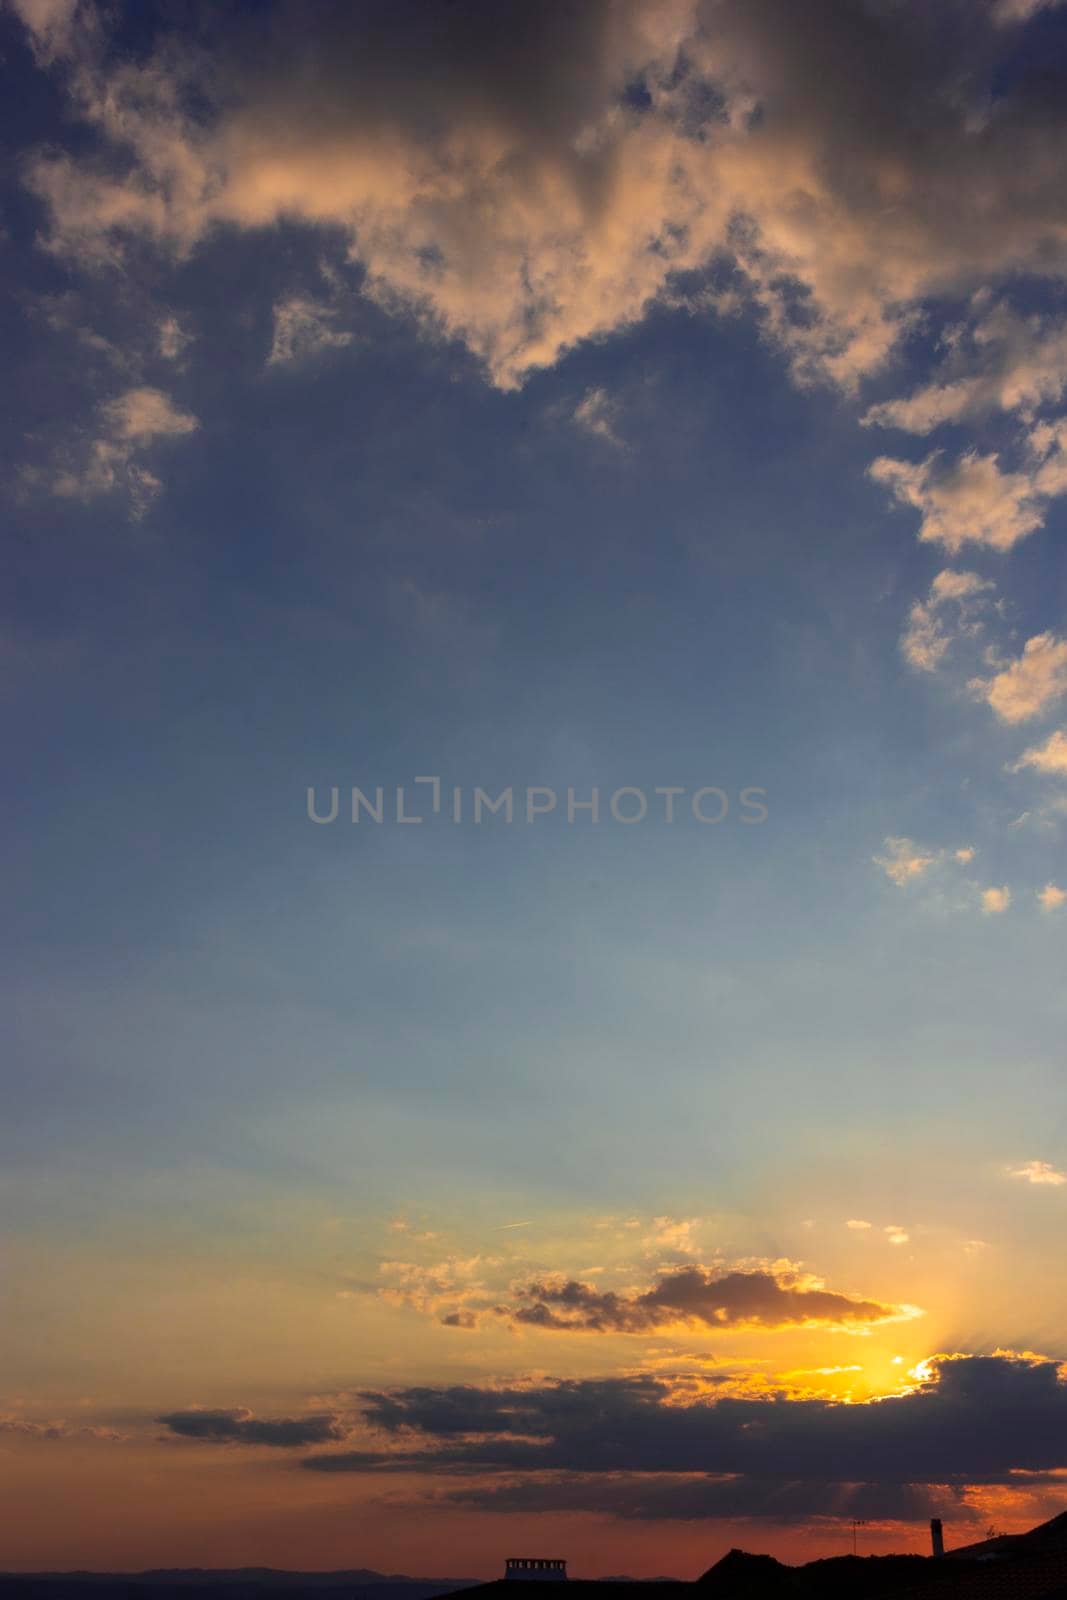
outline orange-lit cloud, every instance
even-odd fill
[[[1067,1174],[1059,1170],[1046,1161],[1040,1160],[1032,1160],[1019,1167],[1010,1169],[1010,1175],[1038,1186],[1061,1186],[1067,1184]]]
[[[1002,721],[1013,724],[1028,720],[1042,712],[1067,692],[1067,642],[1048,631],[1028,639],[1021,656],[1004,667],[988,680],[977,679],[971,684],[976,694],[987,702]]]
[[[187,254],[221,226],[257,229],[288,218],[342,232],[376,299],[418,313],[428,327],[465,340],[500,386],[512,386],[577,342],[631,324],[684,273],[729,259],[739,279],[724,304],[745,296],[803,380],[818,376],[847,388],[884,362],[924,297],[1002,274],[1056,269],[1047,244],[1063,227],[1061,112],[1042,99],[985,122],[964,95],[940,93],[924,9],[856,10],[804,35],[783,35],[778,7],[729,0],[710,8],[689,0],[637,0],[615,7],[592,0],[546,29],[538,8],[520,8],[501,31],[481,8],[452,14],[433,47],[398,55],[337,11],[332,32],[308,30],[290,6],[235,40],[209,76],[194,46],[141,60],[110,56],[97,14],[86,7],[17,0],[40,61],[64,73],[74,106],[102,141],[95,157],[39,151],[28,180],[48,209],[53,247],[116,260],[135,236]],[[1050,394],[1057,383],[1054,328],[1005,359],[1000,394]],[[983,522],[994,542],[1020,537],[1022,511]],[[946,415],[958,401],[935,394],[912,408]],[[967,482],[995,487],[995,466],[965,468]],[[977,13],[975,33],[994,29],[992,13]],[[984,204],[971,209],[966,196],[979,186]]]

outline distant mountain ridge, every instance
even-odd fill
[[[272,1593],[283,1593],[291,1600],[303,1595],[344,1593],[346,1600],[430,1600],[480,1586],[480,1580],[456,1578],[414,1578],[400,1574],[382,1574],[369,1569],[351,1569],[323,1572],[301,1572],[282,1569],[248,1567],[236,1569],[206,1569],[196,1568],[152,1569],[136,1573],[62,1572],[0,1573],[0,1600],[68,1600],[69,1596],[91,1592],[100,1600],[180,1600],[194,1590],[200,1600],[253,1600]]]
[[[189,1568],[157,1568],[134,1572],[97,1572],[86,1569],[71,1571],[42,1571],[22,1573],[0,1572],[0,1581],[22,1580],[96,1582],[150,1582],[178,1584],[274,1583],[280,1585],[305,1584],[346,1584],[370,1585],[395,1584],[424,1586],[432,1585],[441,1592],[476,1585],[480,1580],[457,1578],[422,1578],[401,1574],[384,1574],[371,1569],[339,1569],[335,1571],[307,1572],[265,1567],[249,1567],[217,1569],[193,1567]]]

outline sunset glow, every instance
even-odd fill
[[[1067,1509],[1067,1119],[1064,1105],[1067,717],[1067,7],[1052,0],[155,0],[0,0],[8,136],[0,227],[5,285],[5,873],[0,1572],[250,1566],[495,1579],[507,1557],[568,1558],[572,1576],[697,1576],[734,1545],[787,1558],[929,1549],[934,1517],[952,1548]]]

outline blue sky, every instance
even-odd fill
[[[1,18],[11,120],[3,201],[7,406],[6,838],[4,1210],[17,1283],[5,1455],[29,1498],[9,1565],[44,1565],[33,1452],[69,1453],[70,1564],[206,1559],[258,1560],[275,1533],[220,1506],[192,1533],[179,1514],[197,1463],[214,1454],[233,1483],[303,1507],[270,1558],[288,1565],[351,1564],[320,1495],[368,1496],[365,1480],[287,1469],[262,1441],[196,1430],[161,1448],[153,1419],[203,1408],[338,1417],[336,1440],[369,1438],[361,1385],[590,1379],[660,1371],[658,1348],[623,1333],[500,1331],[517,1284],[560,1274],[633,1292],[688,1268],[876,1299],[886,1316],[856,1340],[816,1315],[783,1332],[768,1310],[709,1336],[739,1395],[901,1400],[947,1381],[921,1360],[1013,1350],[1020,1383],[1063,1359],[1056,1264],[1063,1209],[1063,591],[1063,221],[1034,149],[1054,157],[1064,126],[1033,63],[1055,79],[1066,35],[1055,5],[986,5],[972,39],[946,4],[960,85],[927,66],[920,8],[820,5],[812,40],[778,41],[775,4],[576,9],[558,39],[527,16],[513,41],[484,8],[324,9],[309,27],[282,5],[254,45],[242,10],[113,18],[85,4],[19,0]],[[559,805],[533,824],[347,822],[347,796],[430,775],[464,792],[548,786]],[[833,1515],[768,1520],[754,1498],[689,1522],[676,1560],[635,1530],[633,1568],[681,1570],[721,1542],[833,1540]],[[177,1509],[145,1508],[142,1541],[93,1545],[93,1483],[158,1459]],[[478,1571],[494,1510],[490,1464],[470,1508],[430,1514],[422,1570]],[[1033,1517],[1046,1503],[978,1473],[916,1491],[955,1494],[960,1518]],[[613,791],[684,787],[678,822],[612,823]],[[662,1327],[681,1370],[704,1370],[709,1323],[688,1311]],[[861,1484],[887,1549],[916,1536],[899,1498]],[[390,1568],[406,1508],[389,1501],[358,1560]],[[849,78],[871,78],[882,28],[888,84],[860,119]],[[585,1511],[572,1537],[594,1567],[614,1513]],[[707,784],[731,799],[718,826],[694,822],[687,797]],[[242,1384],[242,1343],[260,1314],[277,1334]],[[565,795],[597,786],[605,817],[567,824]],[[238,1296],[232,1330],[209,1335],[215,1281]],[[306,792],[343,794],[336,824],[310,823]],[[61,1284],[88,1336],[51,1326]],[[743,789],[760,790],[767,819],[742,821]],[[842,1366],[855,1388],[796,1375]],[[542,1478],[531,1509],[560,1510]]]

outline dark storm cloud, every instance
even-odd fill
[[[664,1275],[651,1289],[637,1295],[621,1295],[572,1280],[561,1284],[532,1283],[520,1290],[517,1307],[502,1309],[516,1322],[551,1330],[644,1333],[682,1321],[714,1328],[749,1326],[771,1328],[804,1325],[863,1325],[890,1321],[902,1315],[897,1308],[870,1300],[856,1299],[837,1292],[782,1281],[771,1273],[734,1271],[720,1276],[698,1266]]]
[[[1027,78],[1005,0],[944,0],[943,4],[806,0],[801,27],[795,0],[587,0],[544,7],[501,3],[324,5],[309,29],[306,9],[289,4],[211,17],[208,51],[159,27],[156,52],[142,62],[109,50],[103,28],[44,16],[29,0],[14,1],[98,137],[90,150],[39,152],[26,163],[26,180],[47,207],[54,247],[119,257],[134,236],[188,254],[223,226],[251,230],[293,219],[342,237],[377,299],[467,343],[500,386],[511,387],[579,341],[630,325],[684,276],[729,263],[797,371],[849,386],[881,365],[921,301],[1029,271],[1062,278],[1067,260],[1067,198],[1060,178],[1067,150],[1067,98],[1055,56]]]
[[[293,1418],[259,1418],[240,1408],[232,1410],[191,1410],[174,1412],[157,1417],[157,1421],[179,1436],[211,1443],[237,1443],[294,1448],[340,1440],[346,1432],[335,1417],[325,1414]]]
[[[1067,1383],[1054,1363],[1009,1356],[937,1357],[930,1380],[911,1393],[864,1404],[834,1404],[827,1401],[729,1397],[683,1405],[675,1403],[666,1383],[651,1377],[564,1381],[533,1388],[412,1388],[364,1395],[366,1421],[397,1438],[400,1454],[364,1452],[307,1458],[302,1465],[317,1471],[413,1470],[610,1473],[629,1472],[739,1474],[747,1479],[825,1483],[932,1484],[1008,1483],[1014,1470],[1040,1472],[1067,1466]]]

